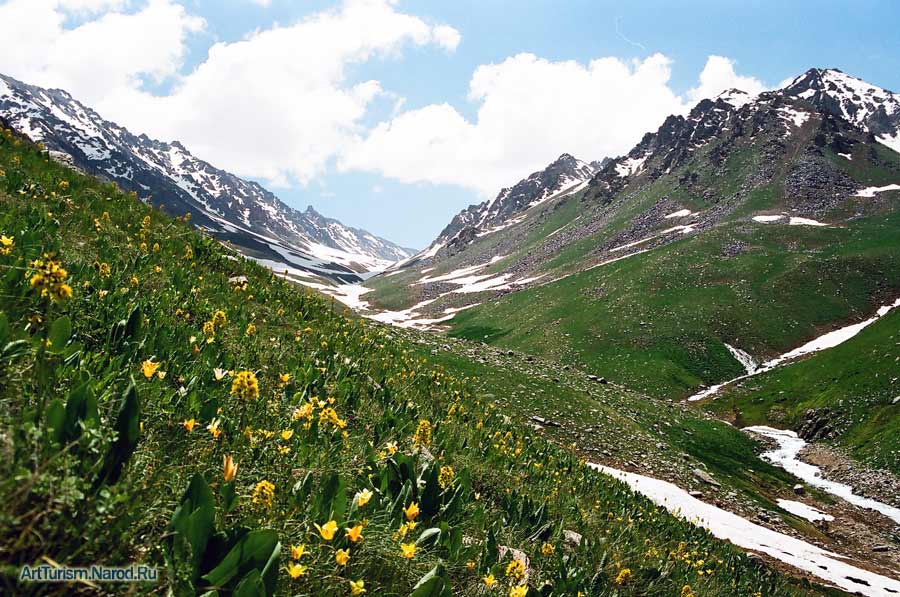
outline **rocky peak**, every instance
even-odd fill
[[[543,170],[537,171],[510,187],[502,189],[495,198],[477,205],[472,205],[456,215],[431,246],[431,250],[439,246],[448,246],[446,253],[452,254],[460,250],[478,236],[492,232],[508,225],[513,219],[526,210],[558,196],[576,191],[588,182],[598,170],[598,162],[587,163],[567,153],[563,153]]]
[[[811,104],[818,110],[826,114],[843,118],[863,131],[871,133],[877,137],[878,141],[900,152],[900,95],[873,85],[836,69],[825,69],[813,68],[800,75],[779,92],[784,96],[802,100]]]

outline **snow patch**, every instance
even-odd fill
[[[663,217],[666,219],[687,217],[689,216],[696,215],[691,210],[687,209],[684,209],[668,214]]]
[[[756,370],[758,365],[751,355],[745,351],[725,343],[725,345],[728,350],[734,357],[744,367],[746,372],[749,374]]]
[[[896,523],[900,524],[900,509],[883,503],[873,499],[857,495],[850,486],[823,478],[821,468],[801,461],[797,455],[808,444],[793,431],[777,429],[765,426],[753,426],[742,428],[745,432],[762,436],[776,441],[778,445],[776,449],[763,453],[761,457],[782,468],[808,484],[839,497],[856,506],[866,509],[874,510],[890,518]]]
[[[803,503],[795,501],[782,499],[776,501],[781,508],[790,513],[812,522],[820,520],[833,521],[834,517],[818,509]]]
[[[845,563],[840,555],[823,549],[801,540],[758,525],[732,513],[692,497],[684,490],[669,482],[596,464],[589,462],[589,466],[624,482],[633,490],[644,495],[670,512],[708,530],[718,538],[729,541],[741,548],[763,553],[844,589],[871,597],[883,597],[889,593],[900,593],[900,582]]]
[[[860,197],[870,198],[874,197],[876,193],[879,193],[889,191],[900,190],[900,184],[890,184],[885,186],[879,187],[868,187],[861,190],[856,193],[855,196]]]
[[[852,338],[865,328],[873,323],[896,307],[900,306],[900,297],[892,303],[880,307],[874,316],[866,320],[840,328],[824,334],[794,349],[760,365],[754,371],[716,385],[701,391],[689,397],[687,401],[697,401],[717,393],[721,388],[736,382],[771,370],[788,361],[816,352],[834,347]]]

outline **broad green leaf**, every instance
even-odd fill
[[[71,336],[72,330],[71,320],[66,314],[58,318],[51,324],[48,335],[49,345],[50,352],[58,352],[62,350]]]

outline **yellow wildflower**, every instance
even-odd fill
[[[207,427],[207,429],[214,439],[218,439],[222,432],[220,420],[216,417]]]
[[[526,571],[524,562],[514,558],[507,566],[505,572],[506,577],[516,580],[521,580],[524,576]]]
[[[415,543],[411,542],[401,544],[401,557],[407,559],[411,559],[414,557],[417,550]]]
[[[412,521],[419,515],[420,511],[419,506],[417,502],[412,502],[404,511],[405,516],[407,520]]]
[[[414,447],[427,447],[430,443],[432,428],[431,423],[427,420],[420,420],[416,430],[413,436],[413,443]]]
[[[287,373],[283,373],[279,375],[279,381],[282,385],[286,384],[290,381],[291,377],[291,375]]]
[[[450,466],[442,466],[439,473],[438,482],[441,489],[445,489],[451,485],[453,481],[455,474],[454,469]]]
[[[528,585],[521,585],[514,587],[510,588],[509,597],[525,597],[528,592]]]
[[[494,587],[498,583],[495,577],[492,573],[484,576],[482,580],[487,587],[490,588]]]
[[[157,362],[152,361],[152,359],[148,359],[143,362],[141,368],[143,375],[148,379],[152,378],[156,373],[161,364]]]
[[[109,277],[111,273],[111,269],[108,263],[103,262],[99,264],[98,271],[99,275],[103,278]]]
[[[238,469],[238,465],[233,461],[233,457],[231,455],[227,455],[223,457],[223,477],[225,482],[229,482],[233,481],[236,475]]]
[[[304,565],[301,565],[295,562],[291,562],[286,569],[288,573],[292,579],[298,579],[306,573],[308,567]]]
[[[189,432],[191,432],[198,423],[195,419],[191,418],[183,421],[182,426]]]
[[[356,493],[355,498],[358,507],[361,508],[367,505],[372,498],[373,494],[370,490],[366,488],[361,491]]]
[[[541,552],[545,557],[549,557],[553,555],[555,550],[554,546],[552,544],[545,542],[541,547]]]
[[[4,235],[0,235],[0,254],[9,255],[14,247],[15,242],[13,237],[9,237]]]
[[[249,336],[254,335],[256,331],[256,327],[253,323],[249,323],[247,326],[245,331],[245,335]]]
[[[293,429],[288,429],[281,432],[281,436],[282,440],[286,441],[290,440],[294,433]]]
[[[298,545],[292,545],[290,549],[291,549],[291,558],[295,560],[301,559],[306,552],[306,548],[304,544]]]
[[[628,583],[632,577],[632,573],[630,568],[622,568],[619,572],[615,579],[615,584],[620,585],[624,585]]]
[[[335,560],[338,565],[343,566],[347,564],[350,558],[349,551],[348,549],[338,549],[335,554]]]
[[[314,524],[314,525],[323,539],[327,541],[331,541],[333,539],[338,528],[336,521],[331,520],[322,525]]]
[[[357,581],[350,581],[351,595],[360,595],[366,593],[366,589],[364,587],[364,581],[361,579]]]
[[[362,535],[363,525],[358,524],[350,528],[345,528],[346,535],[350,540],[351,542],[355,543],[362,539]]]

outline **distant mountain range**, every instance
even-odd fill
[[[37,88],[0,74],[0,115],[14,128],[46,146],[52,154],[86,172],[109,180],[175,215],[191,212],[193,222],[217,238],[232,245],[242,253],[298,280],[356,282],[415,252],[362,230],[349,227],[319,214],[310,206],[304,211],[294,210],[256,182],[245,180],[195,157],[179,141],[168,143],[133,134],[121,126],[106,120],[62,90]]]

